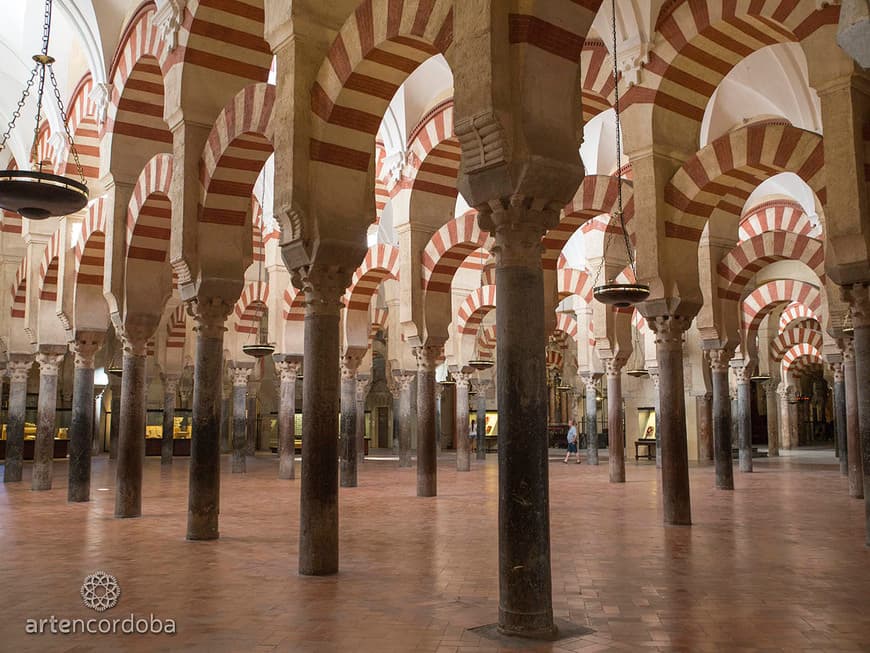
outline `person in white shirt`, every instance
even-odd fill
[[[579,464],[581,463],[578,445],[578,433],[573,419],[569,421],[569,429],[567,435],[567,441],[568,445],[567,449],[566,456],[563,462],[567,464],[572,453],[576,454],[576,463]]]

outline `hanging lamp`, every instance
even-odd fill
[[[636,266],[623,213],[622,181],[620,107],[619,100],[617,42],[616,23],[616,0],[611,0],[612,20],[611,25],[612,29],[614,97],[615,125],[617,196],[617,207],[613,217],[618,219],[622,232],[631,271],[636,279]],[[625,308],[643,301],[647,299],[650,293],[649,285],[635,283],[620,283],[613,279],[601,285],[597,285],[593,290],[593,297],[599,302],[619,308]]]
[[[478,371],[484,371],[491,368],[495,364],[491,360],[476,358],[469,361],[468,365]]]
[[[628,375],[635,378],[639,378],[650,375],[640,358],[640,340],[638,331],[635,327],[633,330],[633,346],[632,357],[634,357],[635,363],[628,366],[626,373]],[[631,363],[631,359],[630,357],[629,363]]]
[[[41,52],[32,57],[36,63],[6,130],[0,141],[0,152],[5,147],[33,86],[37,84],[36,124],[31,152],[32,170],[0,170],[0,208],[16,213],[31,220],[39,220],[72,214],[84,208],[88,201],[88,190],[73,138],[69,128],[68,121],[52,65],[56,60],[48,54],[51,26],[52,0],[46,0],[45,5],[42,45]],[[50,161],[40,160],[38,148],[46,77],[46,71],[53,90],[70,148],[80,180],[45,172],[43,168],[50,165]]]
[[[275,345],[267,341],[262,331],[262,324],[257,324],[257,320],[263,319],[255,313],[252,322],[255,326],[257,337],[256,343],[247,343],[242,346],[243,353],[255,358],[260,359],[270,355],[275,351]],[[258,261],[258,273],[257,284],[258,294],[262,287],[262,276],[263,260],[265,257],[265,249],[263,249],[263,255]],[[263,305],[268,310],[259,299],[257,303]]]

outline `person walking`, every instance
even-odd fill
[[[567,435],[567,444],[568,442],[566,456],[563,462],[567,464],[572,453],[576,454],[576,463],[579,464],[581,463],[578,445],[578,434],[573,418],[569,422],[569,427]]]
[[[475,420],[471,420],[469,434],[468,432],[469,444],[469,448],[472,453],[476,452],[477,437],[477,433],[476,424]]]

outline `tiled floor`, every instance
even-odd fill
[[[258,458],[245,476],[229,474],[228,460],[223,460],[221,540],[209,543],[185,542],[187,464],[180,458],[169,472],[155,458],[146,461],[144,518],[122,521],[113,519],[112,466],[103,458],[95,463],[92,502],[73,506],[66,502],[66,464],[57,462],[54,491],[31,493],[28,467],[24,483],[0,487],[0,651],[378,651],[495,651],[498,646],[465,630],[495,620],[497,607],[497,469],[494,455],[470,473],[456,474],[449,453],[440,460],[438,498],[415,497],[415,472],[388,460],[368,461],[361,467],[361,487],[341,490],[341,574],[326,578],[304,578],[296,574],[299,481],[277,481],[275,458]],[[662,527],[655,467],[629,462],[626,485],[608,485],[607,466],[565,465],[555,457],[550,467],[554,602],[557,616],[592,627],[595,634],[532,650],[599,651],[870,651],[870,552],[864,548],[863,502],[847,497],[846,484],[829,452],[803,452],[782,458],[756,461],[756,473],[736,476],[736,492],[714,492],[711,467],[691,469],[694,527]],[[115,574],[123,590],[118,606],[102,615],[121,619],[132,614],[176,619],[177,635],[26,635],[27,618],[100,616],[84,607],[78,593],[84,576],[97,569]]]

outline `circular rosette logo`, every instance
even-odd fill
[[[102,612],[115,606],[120,596],[120,587],[115,577],[112,575],[102,571],[97,571],[85,577],[82,587],[80,592],[85,606],[98,612]]]

